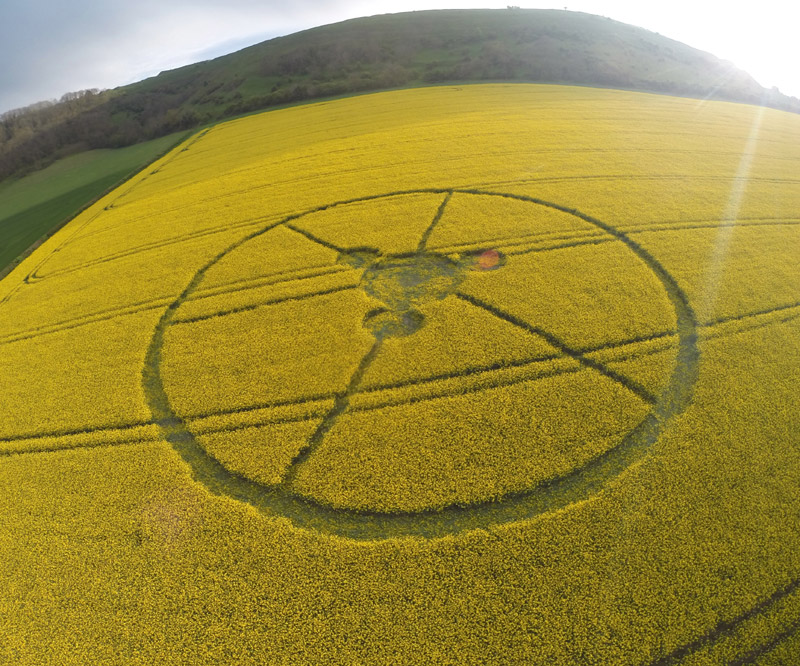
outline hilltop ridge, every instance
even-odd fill
[[[509,8],[481,10],[437,10],[377,15],[314,28],[264,42],[218,58],[167,71],[143,81],[109,91],[69,95],[57,105],[35,105],[26,112],[7,112],[0,123],[0,178],[39,168],[60,157],[89,149],[120,147],[242,114],[288,104],[369,91],[434,84],[497,81],[559,83],[628,89],[766,105],[800,112],[800,101],[761,87],[751,76],[714,56],[648,30],[595,15],[572,11]]]

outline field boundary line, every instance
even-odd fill
[[[6,303],[23,287],[28,284],[28,279],[58,251],[67,244],[79,232],[94,221],[107,210],[111,209],[115,201],[124,196],[150,177],[152,173],[142,175],[147,169],[160,160],[165,160],[162,166],[174,160],[177,154],[186,150],[195,142],[210,132],[213,127],[199,132],[193,137],[177,142],[174,146],[138,171],[130,175],[124,182],[98,198],[65,222],[56,231],[63,229],[74,220],[83,212],[103,199],[121,190],[105,207],[90,216],[67,235],[58,245],[48,252],[16,286],[0,300],[0,308]],[[178,152],[178,149],[183,143],[187,143],[187,147]],[[124,190],[121,189],[127,183],[131,184]],[[137,180],[137,176],[143,176]]]
[[[340,254],[346,253],[346,250],[342,247],[338,246],[331,242],[326,241],[311,233],[288,222],[286,222],[284,226],[288,229],[325,248],[336,252]]]
[[[138,176],[147,168],[165,157],[187,140],[190,134],[185,133],[183,137],[151,160],[138,170],[130,174],[117,183],[91,199],[80,207],[64,220],[38,239],[20,254],[18,264],[10,265],[0,269],[0,281],[12,272],[37,249],[45,242],[63,229],[80,215],[104,198],[111,195],[115,191]],[[0,300],[0,307],[15,294],[25,282],[21,282]],[[82,228],[97,217],[93,216],[78,228]],[[58,246],[56,250],[68,243],[69,238]]]

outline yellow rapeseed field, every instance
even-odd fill
[[[40,247],[0,284],[0,664],[561,664],[640,666],[800,664],[800,117],[760,107],[609,90],[533,85],[476,85],[387,92],[259,114],[205,129],[88,209]]]

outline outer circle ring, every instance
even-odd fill
[[[533,518],[589,498],[647,454],[666,424],[689,405],[698,373],[697,320],[686,296],[674,279],[652,255],[621,231],[579,211],[529,196],[460,188],[428,188],[361,197],[322,206],[285,217],[246,236],[224,250],[199,269],[183,292],[167,308],[156,326],[148,348],[143,375],[143,385],[150,410],[164,437],[191,469],[192,477],[214,494],[248,504],[267,516],[287,518],[297,526],[351,539],[374,540],[411,536],[437,538],[467,530]],[[581,467],[525,490],[506,495],[499,499],[466,505],[453,504],[438,510],[402,513],[392,513],[334,508],[307,498],[292,494],[280,486],[264,486],[230,471],[205,451],[180,417],[173,412],[163,384],[160,369],[164,333],[184,300],[198,287],[207,271],[231,251],[271,229],[309,214],[344,205],[396,196],[419,193],[457,193],[501,197],[543,206],[572,215],[598,228],[623,243],[650,268],[664,287],[676,314],[678,345],[676,363],[667,385],[648,414],[613,447]]]

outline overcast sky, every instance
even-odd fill
[[[527,7],[554,7],[553,3],[510,0],[499,3],[469,0],[403,0],[123,0],[0,0],[0,112],[60,96],[64,93],[89,88],[111,88],[140,80],[164,70],[222,55],[269,38],[349,18],[419,9],[488,7],[504,7],[509,3]],[[598,14],[655,31],[733,62],[768,87],[777,86],[785,93],[800,97],[800,4],[791,0],[762,0],[757,3],[738,3],[704,0],[563,0],[569,9]]]

